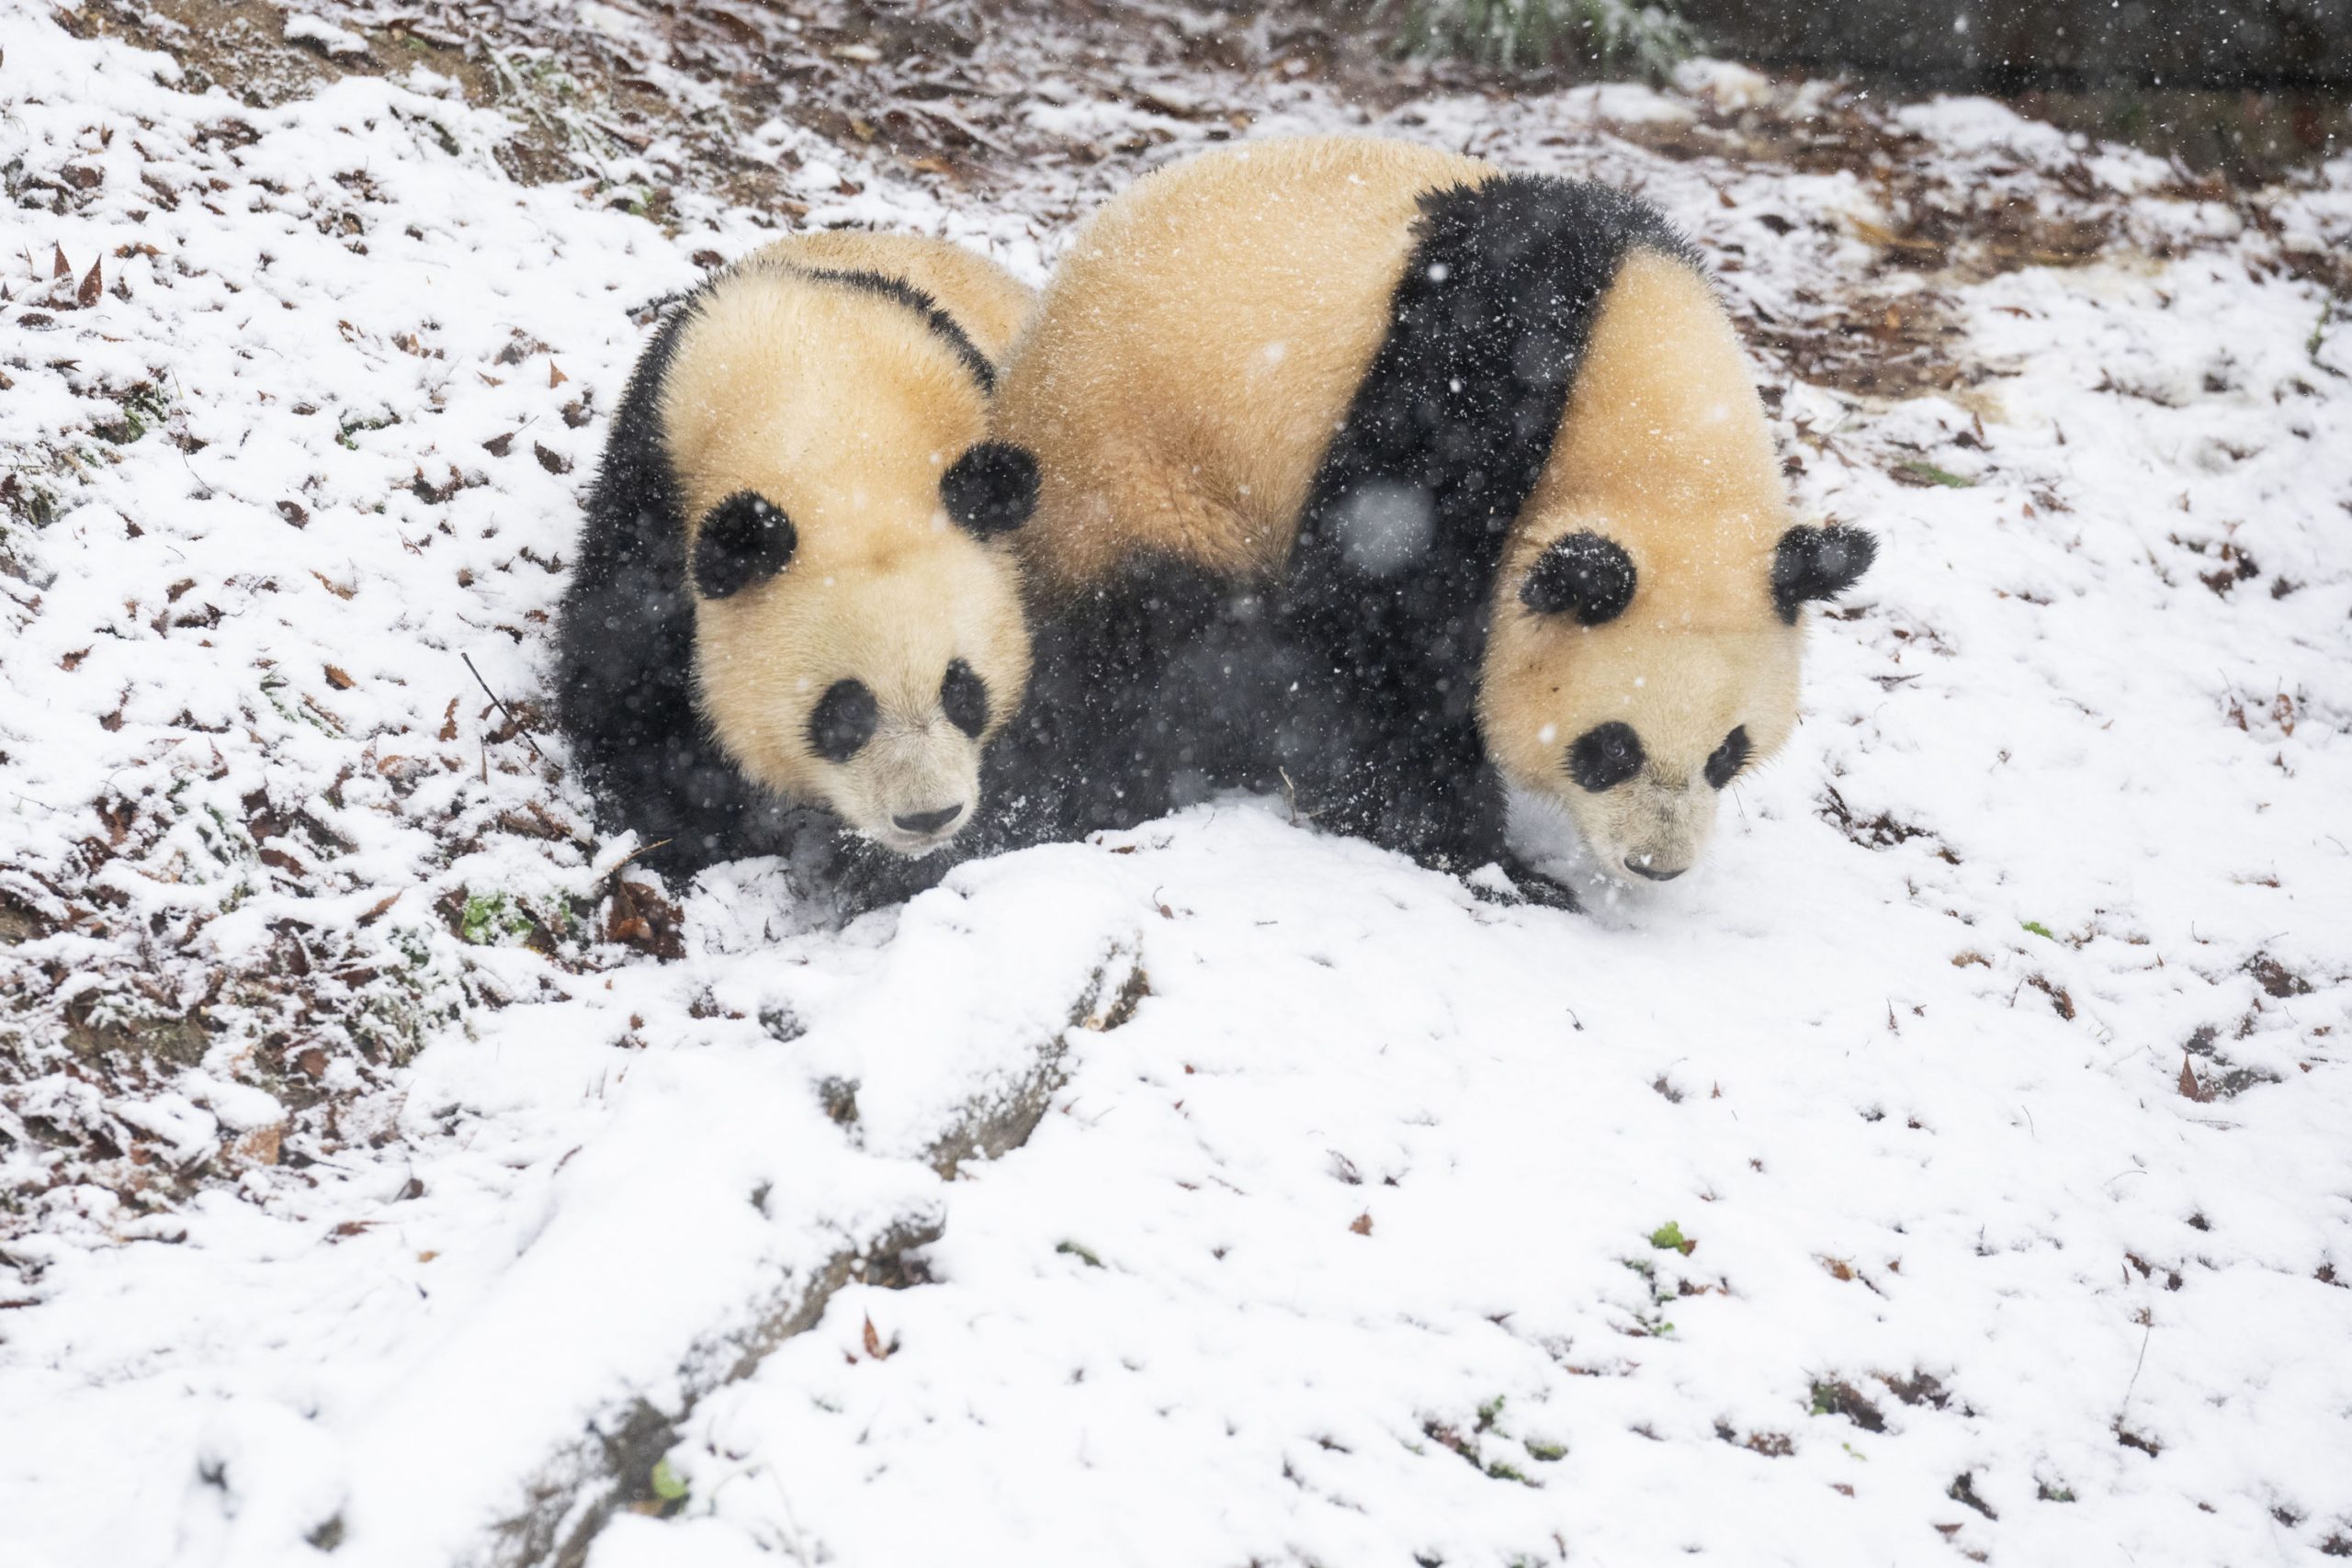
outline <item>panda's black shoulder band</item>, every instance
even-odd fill
[[[784,512],[755,492],[744,491],[720,501],[704,518],[696,538],[692,562],[693,582],[697,592],[706,599],[723,599],[785,569],[797,548],[797,530]]]

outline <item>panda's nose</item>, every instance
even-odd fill
[[[916,834],[930,834],[944,829],[957,819],[966,809],[963,802],[930,811],[895,815],[892,819],[896,827],[907,832]]]
[[[1646,879],[1658,882],[1671,881],[1683,874],[1687,867],[1679,867],[1669,869],[1660,868],[1629,856],[1624,863],[1628,870]]]

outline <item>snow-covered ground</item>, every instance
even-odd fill
[[[1966,100],[1887,112],[1706,67],[1677,87],[1354,103],[1307,71],[1169,70],[1119,96],[1102,65],[979,56],[1023,90],[910,99],[973,151],[956,169],[786,104],[757,122],[662,53],[663,8],[599,4],[580,14],[683,107],[577,181],[517,183],[519,120],[428,73],[323,74],[269,108],[22,7],[1,17],[0,705],[0,1563],[1059,1563],[2021,1562],[2250,1563],[2352,1553],[2352,161],[2266,192],[2227,192]],[[1458,885],[1248,800],[956,870],[943,888],[841,929],[760,863],[662,891],[596,836],[540,717],[551,611],[608,413],[657,301],[782,221],[945,232],[1040,278],[1073,218],[1137,171],[1213,138],[1343,125],[1642,186],[1701,238],[1755,336],[1801,504],[1880,533],[1882,566],[1812,640],[1804,725],[1777,764],[1742,785],[1703,874],[1574,916],[1479,903]],[[367,7],[313,6],[282,19],[289,44],[342,62],[388,37]],[[718,123],[770,202],[691,177],[692,137]]]

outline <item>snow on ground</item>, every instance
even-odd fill
[[[2352,1552],[2351,790],[2352,326],[2324,292],[2352,235],[2352,163],[2288,189],[2233,194],[1965,100],[1874,117],[1737,73],[1506,100],[1440,90],[1368,109],[1316,83],[1169,69],[1140,96],[1006,47],[976,62],[1022,92],[916,100],[978,151],[956,178],[792,110],[731,132],[776,204],[729,200],[678,128],[570,183],[516,183],[518,123],[429,73],[324,78],[271,107],[187,81],[165,58],[20,13],[0,17],[11,242],[0,261],[0,1560],[11,1563],[1504,1562],[2290,1562]],[[728,867],[665,895],[597,837],[537,716],[577,500],[653,303],[781,220],[944,231],[1039,277],[1073,218],[1146,164],[1242,129],[1357,125],[1643,186],[1702,238],[1758,344],[1801,504],[1880,531],[1883,564],[1813,637],[1804,724],[1783,759],[1743,784],[1703,874],[1574,916],[1481,904],[1451,881],[1236,800],[1123,835],[959,867],[942,889],[840,929],[770,865]],[[386,37],[365,8],[306,7],[283,30],[341,61]],[[732,112],[706,83],[644,66],[699,127]],[[600,37],[663,37],[662,12],[599,6]]]

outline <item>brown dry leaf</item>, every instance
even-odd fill
[[[85,309],[96,305],[103,292],[102,262],[94,260],[93,265],[82,281],[77,291],[76,299],[79,306]]]
[[[356,594],[356,586],[346,586],[336,583],[313,568],[310,573],[331,592],[340,599],[348,600]]]
[[[570,457],[553,450],[542,444],[534,443],[534,454],[543,469],[552,475],[562,475],[571,472],[573,465]]]
[[[261,1165],[274,1166],[279,1163],[284,1130],[283,1122],[274,1122],[246,1134],[236,1141],[233,1149],[234,1156]]]
[[[552,389],[560,386],[570,378],[551,358],[549,366],[548,388]]]
[[[61,246],[55,247],[52,266],[52,278],[66,278],[72,276],[73,270]]]
[[[684,957],[682,911],[651,886],[626,879],[616,879],[606,925],[606,940],[625,944],[664,961]]]
[[[384,897],[360,916],[356,923],[364,927],[370,924],[390,909],[400,897],[401,894],[395,892]]]
[[[877,1331],[869,1315],[864,1319],[863,1342],[865,1352],[872,1359],[878,1361],[888,1359],[891,1351],[882,1344]]]
[[[67,653],[60,660],[60,668],[66,671],[73,671],[80,665],[92,649],[88,647]]]
[[[2185,1055],[2178,1083],[2178,1091],[2181,1096],[2199,1103],[2210,1102],[2213,1092],[2200,1082],[2188,1057]]]
[[[1844,1260],[1823,1256],[1818,1258],[1825,1269],[1835,1279],[1842,1282],[1849,1282],[1855,1279],[1855,1272],[1849,1264]]]
[[[332,664],[324,666],[325,678],[333,688],[339,691],[350,690],[356,683],[355,679],[341,668]]]
[[[1367,1236],[1372,1234],[1373,1224],[1372,1217],[1367,1211],[1361,1213],[1348,1227],[1352,1234]]]
[[[445,720],[437,735],[439,740],[446,743],[454,740],[458,734],[457,712],[460,699],[453,696],[445,711]]]

